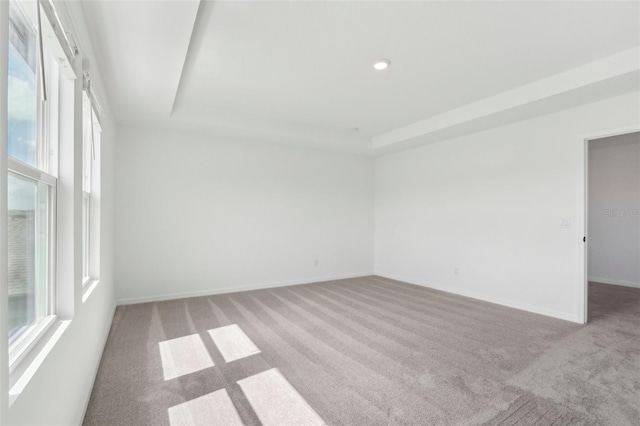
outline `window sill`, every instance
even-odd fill
[[[82,303],[85,303],[89,298],[92,293],[100,282],[99,279],[86,278],[84,282],[83,281],[82,298]]]
[[[14,342],[10,344],[9,357],[9,369],[10,373],[14,371],[21,362],[46,334],[49,329],[54,323],[57,317],[54,314],[43,319],[38,323],[30,327]]]
[[[71,320],[61,320],[54,318],[48,327],[30,347],[26,350],[20,359],[14,362],[9,378],[10,385],[9,396],[9,406],[11,406],[18,398],[36,373],[53,348],[63,335],[70,324]]]

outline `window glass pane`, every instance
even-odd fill
[[[37,68],[37,54],[36,35],[23,13],[15,2],[11,2],[10,13],[8,77],[8,155],[33,166],[37,166],[37,152],[36,143],[37,139],[38,97]]]
[[[49,216],[50,188],[45,184],[10,173],[8,177],[8,284],[9,342],[14,341],[21,333],[49,314]]]
[[[89,277],[90,275],[89,266],[90,228],[89,229],[90,221],[90,201],[89,194],[85,193],[83,195],[83,210],[82,215],[83,237],[83,277]]]
[[[38,159],[37,157],[38,168],[52,175],[57,176],[58,144],[58,133],[60,120],[59,111],[59,95],[60,69],[57,60],[47,51],[45,46],[44,64],[46,81],[47,95],[47,102],[40,102],[38,96],[38,103],[40,106],[40,138],[38,142]]]
[[[91,191],[91,170],[93,154],[92,126],[91,125],[92,116],[90,103],[86,91],[83,94],[83,170],[83,191],[90,193]]]

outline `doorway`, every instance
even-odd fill
[[[590,308],[597,307],[597,315],[606,314],[607,305],[601,300],[589,300],[589,287],[597,290],[598,295],[606,294],[612,291],[627,291],[620,287],[640,289],[640,131],[636,129],[629,131],[585,139],[585,195],[584,294],[584,323],[591,319]],[[608,309],[615,309],[615,305],[611,305]],[[621,286],[616,288],[607,286]]]

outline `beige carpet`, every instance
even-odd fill
[[[229,419],[217,423],[235,424],[238,418],[246,425],[313,424],[318,420],[330,425],[571,425],[575,424],[640,425],[640,290],[599,284],[590,285],[591,324],[583,326],[383,278],[372,277],[118,307],[85,418],[86,425],[166,425],[192,421],[197,424],[216,424],[202,419]]]

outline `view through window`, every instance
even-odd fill
[[[9,341],[11,346],[15,345],[41,322],[46,317],[53,314],[52,305],[53,295],[52,252],[53,242],[52,217],[56,180],[49,172],[49,152],[43,117],[47,112],[41,101],[40,91],[42,87],[40,82],[38,42],[36,29],[19,2],[11,1],[10,6],[8,81],[8,237],[8,297]],[[47,67],[52,68],[53,60]]]

